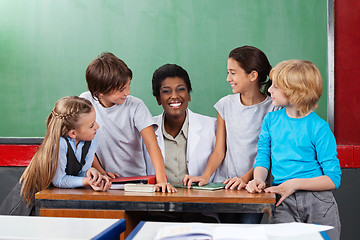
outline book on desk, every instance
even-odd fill
[[[198,183],[192,183],[191,187],[189,188],[193,189],[204,190],[209,190],[211,191],[223,189],[225,188],[226,184],[220,183],[209,183],[205,185],[201,186],[198,186]],[[177,188],[188,188],[188,186],[187,185],[179,184],[175,184],[174,187]]]
[[[141,176],[123,177],[119,177],[111,179],[110,180],[111,184],[112,182],[112,186],[109,188],[112,189],[120,189],[124,190],[125,188],[125,184],[155,184],[156,180],[156,175],[149,175],[145,176]],[[133,186],[135,185],[130,185]]]

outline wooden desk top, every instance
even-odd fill
[[[91,189],[67,189],[52,188],[41,191],[34,196],[38,200],[42,199],[61,200],[78,200],[101,201],[126,201],[133,202],[131,201],[150,202],[161,202],[206,203],[252,203],[271,204],[275,204],[275,194],[268,193],[252,194],[249,193],[245,190],[220,190],[212,191],[189,189],[182,189],[178,188],[178,193],[167,193],[157,192],[153,193],[137,192],[126,192],[122,190],[109,190],[106,192],[96,192]]]

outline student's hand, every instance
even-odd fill
[[[241,178],[237,177],[233,177],[233,178],[225,180],[223,183],[226,184],[225,189],[229,189],[232,190],[236,188],[238,189],[236,190],[244,189],[246,186],[247,185],[245,181]]]
[[[279,206],[285,198],[286,198],[296,191],[297,189],[296,187],[297,179],[292,179],[287,181],[286,181],[279,185],[266,188],[264,191],[268,193],[275,193],[281,195],[281,196],[280,200],[276,203],[276,206]]]
[[[98,185],[92,184],[90,184],[90,186],[93,190],[98,191],[106,191],[111,187],[111,183],[108,178],[104,175],[102,175],[102,179],[100,183]]]
[[[109,179],[113,179],[117,177],[119,177],[121,176],[117,173],[113,173],[109,171],[106,173],[106,175]]]
[[[156,191],[158,192],[163,191],[161,192],[166,192],[173,193],[177,192],[176,188],[171,185],[172,184],[166,183],[157,183],[156,186]]]
[[[93,190],[98,191],[106,191],[111,187],[111,183],[108,178],[104,175],[101,175],[101,173],[98,181],[90,181],[89,177],[84,177],[83,180],[83,185],[86,186],[90,186]],[[89,175],[91,172],[90,170]],[[96,168],[95,170],[97,171]]]
[[[264,181],[258,179],[254,179],[250,181],[249,181],[247,185],[246,186],[246,190],[250,193],[258,193],[263,192],[261,191],[265,188],[266,184]]]
[[[88,169],[86,173],[86,178],[87,176],[89,185],[99,185],[102,179],[102,177],[103,175],[96,169],[92,167]]]
[[[192,183],[194,183],[198,182],[198,186],[202,186],[207,184],[209,182],[210,178],[202,176],[195,176],[185,175],[182,181],[185,186],[187,185],[190,190]]]

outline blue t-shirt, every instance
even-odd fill
[[[329,127],[328,123],[322,119],[314,112],[302,118],[291,118],[286,113],[286,108],[275,112],[271,112],[266,115],[263,122],[259,140],[255,167],[264,167],[270,170],[270,158],[271,160],[271,171],[274,178],[273,184],[278,185],[288,180],[296,178],[312,178],[324,175],[328,176],[333,182],[338,189],[341,178],[341,169],[337,155],[335,138]]]

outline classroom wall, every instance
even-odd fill
[[[335,87],[335,119],[334,123],[335,127],[335,134],[338,144],[349,145],[360,145],[360,129],[359,125],[360,121],[360,115],[359,106],[360,100],[359,96],[360,90],[360,82],[358,79],[360,72],[359,68],[360,58],[360,43],[359,45],[360,33],[359,29],[360,23],[360,1],[356,0],[349,0],[345,1],[335,1]],[[360,167],[360,149],[357,147],[359,165],[357,166]]]
[[[334,130],[337,141],[343,150],[343,164],[348,166],[350,169],[342,169],[343,174],[340,188],[334,192],[339,208],[342,225],[341,239],[358,239],[360,234],[360,229],[358,226],[360,211],[360,192],[358,188],[360,176],[360,129],[359,125],[360,121],[359,101],[360,83],[356,79],[360,72],[358,65],[360,61],[360,47],[359,43],[360,33],[358,29],[360,25],[360,1],[354,0],[341,1],[335,1],[335,103]]]
[[[151,93],[151,78],[154,70],[165,63],[177,63],[189,71],[193,86],[192,100],[189,106],[193,111],[212,116],[217,116],[213,106],[221,97],[231,93],[231,87],[226,81],[226,69],[227,55],[233,48],[244,45],[253,45],[263,50],[268,56],[273,66],[280,61],[293,58],[312,60],[319,68],[324,79],[324,94],[320,101],[320,107],[317,111],[325,120],[327,115],[327,0],[271,0],[229,0],[225,1],[211,0],[140,0],[124,1],[66,0],[58,1],[36,0],[1,0],[0,5],[0,78],[1,82],[0,95],[0,114],[2,121],[0,128],[0,137],[42,137],[45,133],[45,120],[53,107],[57,99],[66,95],[77,95],[86,90],[85,70],[90,61],[98,56],[101,52],[110,51],[125,61],[135,74],[130,88],[132,94],[144,100],[153,115],[158,114],[163,110],[156,102]]]
[[[360,72],[358,65],[360,61],[360,47],[359,43],[360,33],[357,29],[360,24],[360,1],[352,0],[347,1],[335,1],[335,80],[335,84],[334,132],[337,142],[341,149],[338,152],[344,157],[341,159],[342,167],[353,168],[360,168],[360,128],[359,124],[360,120],[359,101],[358,93],[360,92],[360,82],[355,79]]]

